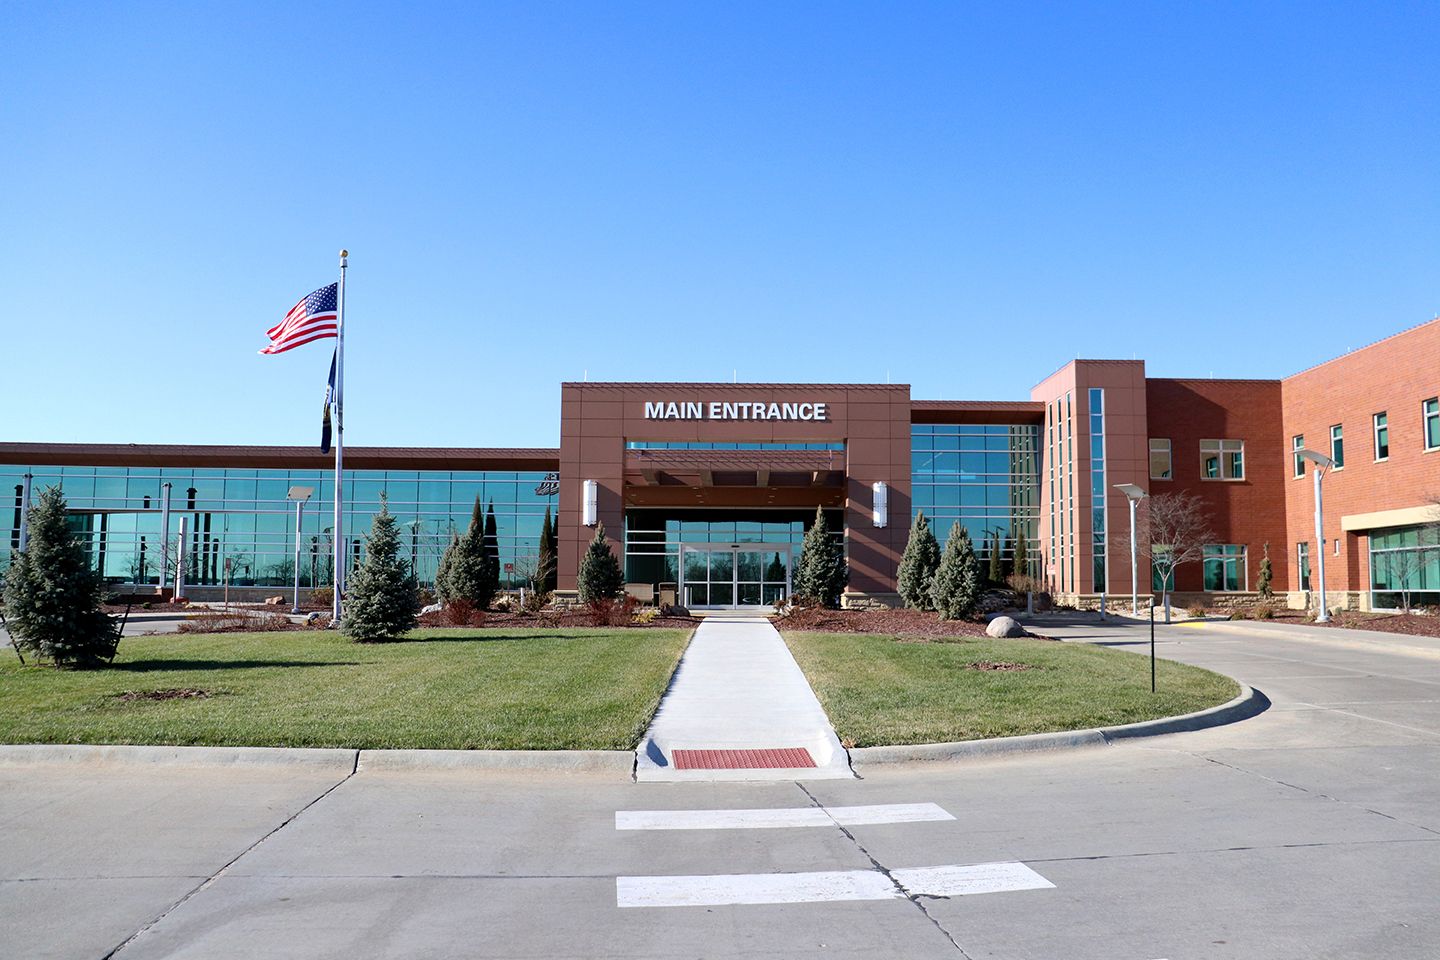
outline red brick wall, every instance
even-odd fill
[[[1284,471],[1288,550],[1293,556],[1297,543],[1315,541],[1312,464],[1303,479],[1294,479],[1289,452],[1294,435],[1304,435],[1306,447],[1330,455],[1330,426],[1338,424],[1344,427],[1345,459],[1344,469],[1329,471],[1323,479],[1327,591],[1368,590],[1368,541],[1363,531],[1341,532],[1343,516],[1425,506],[1428,497],[1440,490],[1440,451],[1424,451],[1421,402],[1440,395],[1440,319],[1419,326],[1282,380]],[[1382,411],[1389,416],[1389,460],[1376,462],[1371,418]],[[1341,546],[1338,558],[1332,544],[1338,538]],[[1312,588],[1318,588],[1312,563]]]
[[[1147,479],[1151,495],[1183,491],[1197,496],[1205,503],[1217,544],[1244,544],[1247,548],[1248,567],[1244,589],[1254,589],[1265,543],[1269,541],[1275,590],[1288,589],[1287,540],[1284,488],[1285,464],[1280,417],[1281,381],[1148,379],[1147,384],[1148,429],[1150,438],[1171,439],[1173,480]],[[1244,441],[1245,478],[1237,481],[1201,480],[1200,440],[1205,439],[1239,439]],[[1180,565],[1176,572],[1177,591],[1203,590],[1203,567],[1199,562]]]

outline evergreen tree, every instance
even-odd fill
[[[590,543],[580,565],[578,580],[579,601],[587,603],[593,600],[616,598],[623,588],[623,573],[605,537],[603,524],[597,524],[596,534]]]
[[[966,618],[974,611],[980,599],[981,583],[978,559],[967,531],[957,519],[952,528],[932,587],[932,603],[943,619],[954,620]]]
[[[58,664],[91,667],[113,658],[119,638],[117,623],[102,610],[106,594],[103,578],[90,565],[82,545],[69,528],[65,501],[59,487],[49,487],[41,493],[27,513],[28,539],[26,551],[14,553],[5,574],[3,594],[7,627],[17,650],[29,650]]]
[[[1257,579],[1257,590],[1265,600],[1271,600],[1273,593],[1271,584],[1273,575],[1272,563],[1268,555],[1268,540],[1264,545],[1264,554]]]
[[[991,544],[989,560],[988,580],[991,584],[1004,586],[1003,562],[1003,543],[999,531],[995,530]]]
[[[399,528],[396,518],[389,513],[386,497],[381,493],[381,512],[373,516],[371,531],[365,538],[365,558],[351,574],[342,630],[354,639],[363,641],[398,637],[416,626],[416,615],[418,607],[416,578],[407,561],[400,556]]]
[[[438,563],[434,582],[436,594],[442,602],[447,602],[454,596],[450,583],[452,573],[459,554],[459,538],[452,529],[452,535]]]
[[[472,518],[465,534],[455,543],[453,556],[443,583],[444,592],[440,592],[441,584],[437,581],[437,589],[443,602],[448,604],[464,600],[481,610],[486,609],[494,599],[495,581],[488,578],[489,566],[485,544],[486,519],[478,496],[472,512]]]
[[[931,609],[931,589],[936,570],[940,562],[940,549],[923,511],[918,511],[913,523],[898,569],[898,589],[907,607],[924,610]]]
[[[1015,575],[1029,577],[1028,538],[1022,529],[1021,535],[1016,538],[1013,559],[1013,571]]]
[[[556,540],[549,507],[547,505],[540,537],[536,571],[537,589],[542,592],[554,592],[557,569]]]
[[[849,572],[840,547],[829,534],[822,508],[817,507],[816,519],[802,541],[801,555],[793,581],[794,593],[829,607],[837,607],[842,593],[849,579]]]
[[[485,574],[486,584],[489,588],[491,597],[501,588],[501,569],[498,542],[497,526],[492,500],[489,507],[485,525],[485,534],[483,543],[485,563]]]

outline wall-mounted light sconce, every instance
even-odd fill
[[[586,526],[595,526],[598,521],[598,483],[593,480],[586,480],[583,484],[582,522]]]

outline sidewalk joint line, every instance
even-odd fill
[[[207,889],[227,873],[238,861],[289,825],[305,812],[326,798],[337,789],[357,774],[361,750],[354,749],[351,769],[346,775],[227,862],[215,873],[206,879],[103,956],[100,960],[111,960],[127,947],[197,895]]]
[[[808,789],[803,783],[796,782],[796,786],[801,790],[814,806],[824,812],[840,831],[901,894],[912,903],[931,924],[948,940],[964,960],[973,960],[947,929],[929,912],[919,895],[912,894],[896,880],[889,868],[878,861],[858,840],[853,833],[832,814]]]

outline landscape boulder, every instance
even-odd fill
[[[1006,616],[999,616],[991,620],[986,629],[986,635],[995,638],[1013,638],[1024,637],[1028,635],[1025,629],[1013,618]]]

